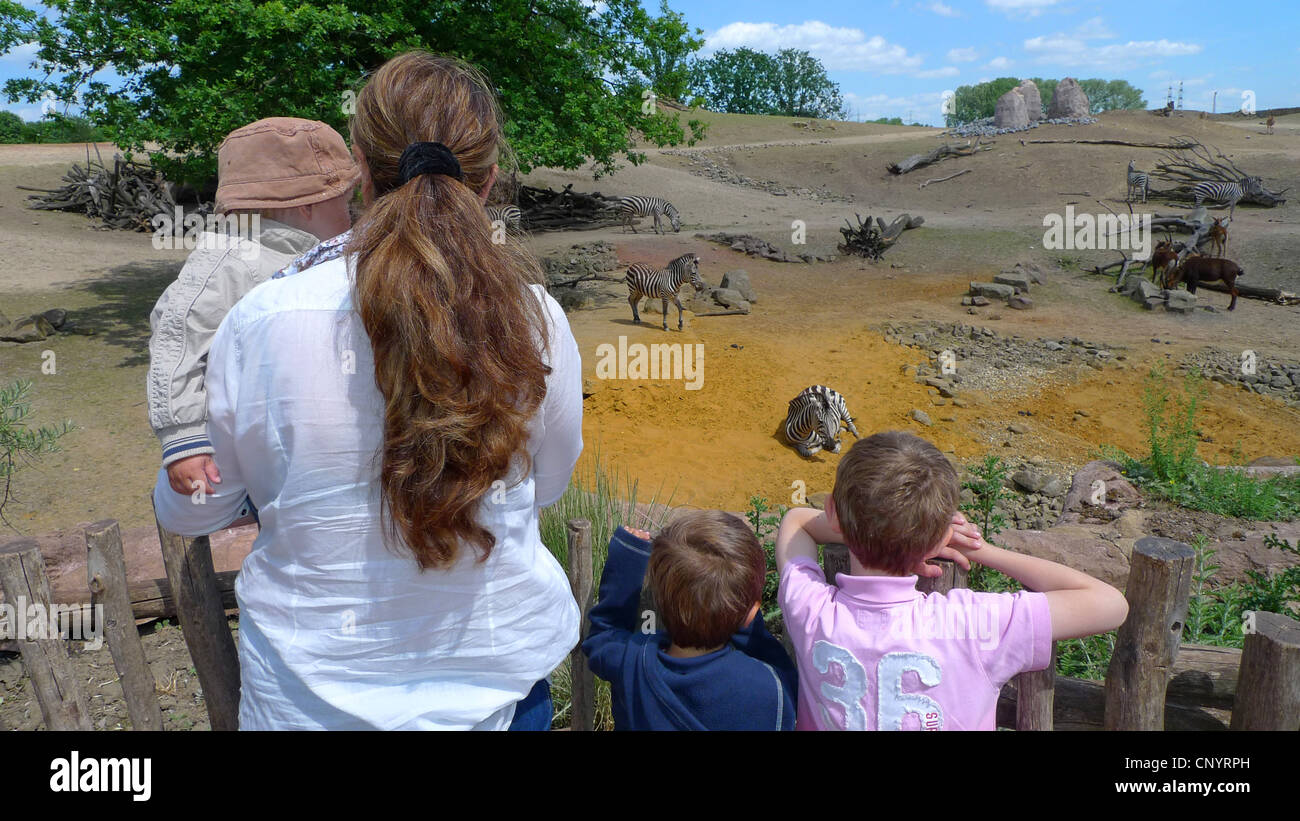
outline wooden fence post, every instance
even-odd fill
[[[7,603],[15,609],[12,626],[22,658],[24,668],[31,680],[47,730],[92,730],[86,697],[81,688],[59,629],[58,619],[51,606],[50,586],[39,547],[33,540],[16,540],[0,548],[0,581]],[[36,620],[27,620],[27,611],[30,606],[42,615]],[[40,627],[43,635],[27,636],[28,626]]]
[[[1253,616],[1254,630],[1245,637],[1239,671],[1237,692],[1230,725],[1231,730],[1300,730],[1300,622],[1272,612],[1256,611]]]
[[[166,572],[183,635],[201,685],[212,729],[218,731],[233,731],[238,729],[240,686],[239,659],[216,580],[208,537],[188,538],[169,532],[159,522],[158,531]]]
[[[588,614],[593,604],[593,574],[591,532],[591,523],[585,519],[570,519],[567,523],[568,574],[573,594],[580,608],[581,614],[580,641],[586,637],[588,626]],[[570,726],[573,731],[590,731],[594,730],[595,710],[595,679],[588,666],[587,660],[580,645],[570,652],[570,668],[572,715]]]
[[[1187,611],[1196,552],[1188,545],[1167,538],[1147,537],[1137,541],[1133,549],[1126,597],[1129,603],[1129,617],[1119,629],[1106,679],[1104,725],[1107,730],[1163,730],[1167,687],[1172,667],[1177,655]]]
[[[832,543],[823,546],[823,566],[824,576],[828,584],[834,585],[836,573],[848,573],[850,568],[848,547],[843,544]]]
[[[936,593],[945,594],[955,588],[964,588],[968,586],[968,572],[954,562],[944,559],[933,560],[944,570],[941,576],[929,578],[925,577],[918,578],[917,589],[923,593]]]
[[[1054,726],[1055,684],[1055,667],[1057,659],[1057,647],[1053,642],[1049,665],[1043,670],[1018,674],[1013,680],[1017,689],[1016,712],[1016,730],[1021,731],[1051,731]]]
[[[129,594],[120,529],[116,520],[104,520],[91,525],[85,531],[87,550],[87,572],[92,604],[102,605],[104,637],[110,649],[134,730],[163,730],[162,715],[155,693],[156,686],[153,674],[148,664],[135,622]]]

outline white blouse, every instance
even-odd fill
[[[480,505],[479,520],[497,539],[489,559],[478,564],[471,549],[450,569],[421,572],[409,549],[389,550],[381,530],[377,455],[382,442],[383,398],[376,387],[371,346],[353,306],[350,262],[338,259],[255,288],[226,316],[213,340],[207,369],[208,429],[223,482],[200,503],[171,489],[162,471],[153,495],[160,523],[171,531],[194,536],[230,525],[247,496],[258,509],[262,528],[235,584],[240,611],[241,729],[505,729],[519,700],[558,666],[579,639],[580,614],[564,572],[539,538],[539,510],[562,496],[583,445],[580,353],[562,310],[541,286],[532,286],[550,321],[548,394],[531,424],[532,471],[516,484],[506,476]]]

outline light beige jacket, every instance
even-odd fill
[[[248,240],[236,238],[223,244],[202,245],[190,254],[177,278],[162,294],[151,313],[150,365],[147,380],[149,420],[162,445],[164,468],[181,458],[213,452],[206,430],[207,406],[204,380],[210,343],[223,318],[240,298],[319,242],[317,236],[262,217],[256,248],[251,248]]]

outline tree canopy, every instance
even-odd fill
[[[719,50],[711,58],[694,61],[690,74],[692,90],[706,108],[720,112],[822,118],[843,118],[845,114],[838,85],[830,80],[821,62],[804,50],[784,49],[772,55],[746,48]]]
[[[53,15],[49,19],[10,0],[0,0],[0,53],[22,43],[37,43],[36,69],[46,77],[9,80],[3,88],[9,100],[38,101],[48,89],[65,101],[81,90],[85,114],[122,148],[140,152],[156,143],[150,159],[171,178],[196,182],[215,174],[215,150],[227,132],[268,115],[321,119],[346,134],[349,100],[370,72],[395,54],[418,48],[460,57],[482,69],[495,84],[507,117],[505,131],[523,173],[537,166],[576,168],[593,161],[597,176],[615,170],[620,155],[637,164],[644,156],[635,151],[634,131],[654,145],[674,145],[703,137],[703,123],[692,119],[684,130],[679,116],[645,105],[644,91],[679,97],[687,75],[685,60],[703,44],[665,3],[660,17],[651,17],[636,0],[609,0],[599,12],[580,0],[117,0],[45,0]],[[118,89],[90,77],[110,67],[124,80]]]
[[[1004,77],[978,84],[961,86],[955,90],[953,103],[954,111],[947,118],[948,126],[994,116],[997,99],[1020,84],[1017,78]],[[1105,80],[1093,78],[1079,81],[1080,87],[1088,97],[1091,113],[1122,109],[1146,109],[1146,103],[1140,90],[1123,80]],[[1044,111],[1049,107],[1058,79],[1031,78],[1039,90]]]

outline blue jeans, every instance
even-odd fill
[[[508,729],[512,731],[549,731],[554,716],[549,680],[543,679],[536,683],[527,696],[516,704],[515,713],[511,724]]]

